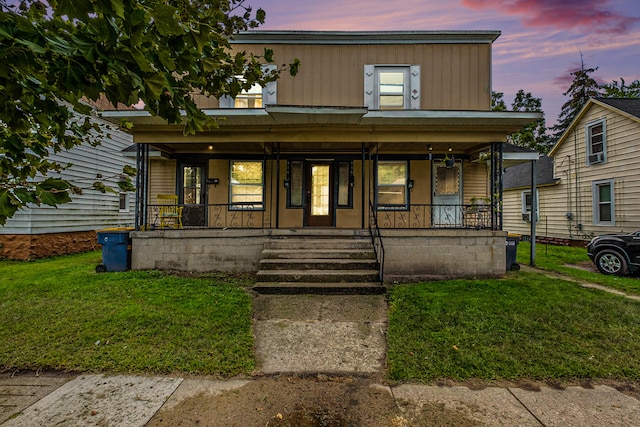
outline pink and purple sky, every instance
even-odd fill
[[[556,123],[562,104],[568,99],[561,94],[567,90],[571,82],[570,72],[580,68],[581,52],[586,68],[600,67],[593,75],[599,83],[607,83],[624,78],[627,83],[640,79],[640,2],[635,0],[404,0],[246,0],[247,5],[266,10],[266,23],[259,29],[274,30],[391,31],[396,30],[498,30],[502,33],[493,46],[493,90],[506,93],[504,98],[509,109],[516,92],[521,88],[542,99],[547,125]]]

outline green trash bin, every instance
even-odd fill
[[[515,271],[520,270],[520,265],[516,262],[517,256],[517,247],[521,236],[517,235],[509,234],[506,239],[506,271]]]
[[[97,231],[98,243],[102,245],[102,264],[96,265],[96,272],[116,272],[129,270],[131,266],[131,240],[129,236],[132,229],[128,228],[115,228],[113,229],[106,229]]]

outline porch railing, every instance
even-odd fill
[[[372,202],[370,202],[369,229],[369,234],[370,234],[379,270],[379,281],[382,285],[384,277],[384,262],[385,252],[381,234],[380,229],[378,225],[377,214]]]
[[[181,224],[174,222],[161,221],[162,210],[166,209],[166,205],[148,205],[149,218],[147,224],[147,229],[167,228],[200,228],[223,229],[229,228],[244,229],[257,229],[270,228],[270,224],[265,222],[267,216],[261,205],[249,203],[242,204],[180,204],[176,206],[181,213]]]
[[[440,204],[412,204],[404,209],[392,209],[380,206],[376,209],[371,202],[369,206],[371,223],[371,216],[375,216],[375,224],[378,229],[484,229],[497,230],[496,211],[491,205],[461,204],[450,205]],[[181,209],[182,229],[199,228],[222,229],[228,228],[247,229],[260,229],[273,228],[275,223],[269,213],[263,209],[261,204],[199,204],[180,204],[176,206]],[[172,228],[180,228],[180,224],[160,220],[160,212],[164,205],[156,205],[148,204],[148,217],[143,229]]]
[[[382,207],[378,208],[377,216],[379,227],[385,229],[496,229],[494,210],[490,205],[460,204],[412,204],[406,209],[386,209]]]

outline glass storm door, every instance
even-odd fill
[[[451,167],[447,167],[440,165],[434,165],[433,172],[434,191],[433,198],[433,227],[454,228],[462,225],[461,188],[461,170],[458,163]]]
[[[184,205],[183,214],[183,226],[205,226],[206,222],[206,207],[205,182],[204,177],[205,170],[204,166],[184,164],[182,165],[179,178],[181,182],[181,201]]]
[[[334,215],[333,198],[333,170],[331,163],[308,163],[306,169],[306,188],[305,211],[305,222],[306,226],[315,227],[329,227],[333,226]]]

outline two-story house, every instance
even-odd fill
[[[638,174],[638,142],[640,138],[640,99],[616,99],[596,98],[588,101],[550,152],[553,161],[539,170],[545,174],[538,180],[538,212],[537,235],[538,239],[574,244],[585,244],[594,236],[608,233],[631,232],[640,229],[640,211],[636,196],[640,190],[640,178]],[[529,234],[531,205],[530,180],[525,172],[521,176],[524,180],[511,190],[505,190],[504,228],[511,232]]]
[[[221,117],[219,128],[185,137],[180,126],[169,126],[160,119],[139,111],[103,111],[103,116],[115,122],[125,118],[133,123],[134,142],[139,143],[139,231],[133,233],[133,269],[162,268],[196,271],[216,270],[257,271],[264,240],[325,230],[368,235],[370,226],[380,230],[386,254],[384,264],[387,277],[499,275],[505,271],[505,236],[498,207],[501,190],[502,146],[508,135],[540,117],[539,113],[491,111],[491,45],[501,33],[494,31],[342,32],[258,31],[238,34],[232,42],[232,48],[258,54],[266,47],[273,49],[276,60],[301,59],[301,66],[297,77],[284,76],[263,88],[257,86],[233,99],[196,98],[207,115]],[[167,222],[164,218],[167,193],[175,199],[179,221]]]

